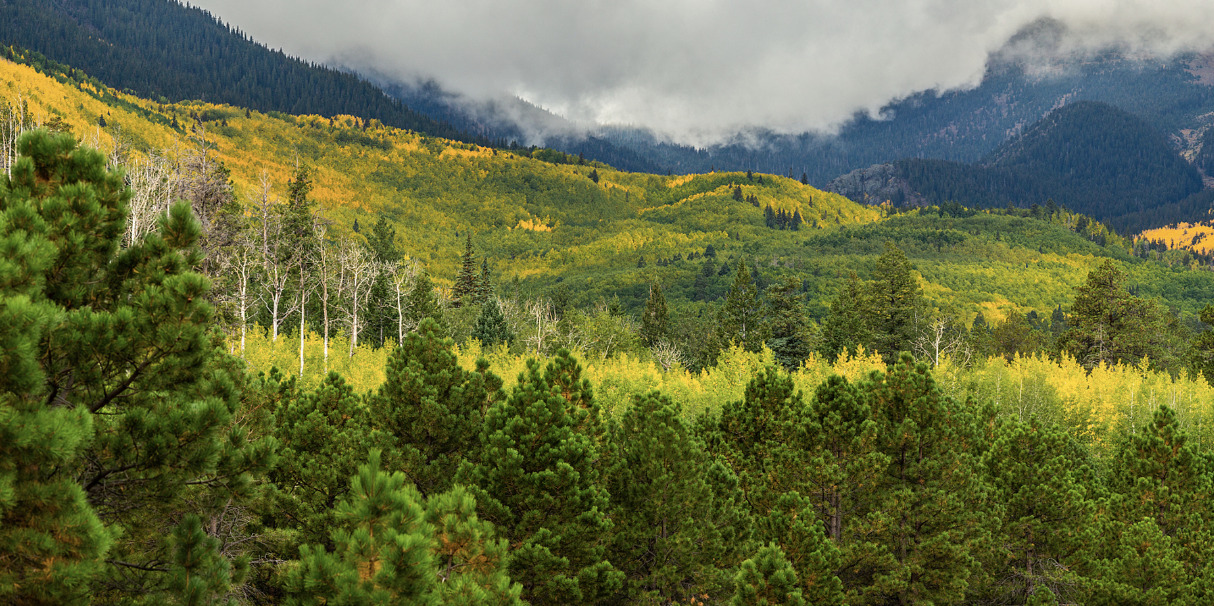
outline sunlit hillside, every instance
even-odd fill
[[[57,118],[85,142],[111,152],[117,139],[142,154],[188,144],[189,126],[201,117],[207,138],[246,201],[256,197],[263,172],[280,195],[297,162],[315,168],[314,197],[339,229],[350,230],[356,220],[368,225],[382,214],[397,224],[403,251],[427,263],[452,265],[462,248],[464,232],[472,230],[480,246],[508,254],[513,260],[507,273],[525,277],[573,262],[606,267],[625,261],[634,266],[642,255],[652,259],[702,251],[709,244],[728,250],[730,237],[753,236],[762,226],[762,209],[731,200],[735,183],[766,205],[801,213],[810,226],[829,227],[878,219],[876,211],[785,178],[759,177],[758,184],[740,172],[686,177],[629,174],[541,149],[533,159],[529,150],[507,152],[423,136],[350,117],[269,115],[205,103],[159,104],[109,90],[94,81],[49,78],[29,66],[0,62],[0,98],[28,103],[31,118],[43,124]]]
[[[1184,249],[1209,254],[1214,248],[1214,226],[1207,222],[1201,223],[1183,223],[1145,231],[1140,234],[1141,237],[1151,241],[1163,242],[1170,249]]]
[[[650,282],[662,282],[675,303],[699,314],[724,294],[731,278],[722,266],[744,259],[762,272],[761,283],[771,284],[790,276],[802,281],[811,316],[819,319],[851,271],[871,279],[872,263],[888,240],[905,250],[916,265],[927,300],[940,311],[970,318],[979,310],[994,321],[1009,313],[1044,312],[1069,303],[1085,275],[1105,256],[1124,262],[1138,290],[1193,314],[1214,291],[1214,279],[1205,272],[1182,273],[1132,260],[1125,248],[1069,218],[1052,221],[972,212],[959,217],[915,212],[888,218],[886,210],[862,205],[783,177],[736,172],[678,176],[627,173],[550,150],[498,150],[419,135],[353,117],[292,116],[196,102],[168,105],[109,90],[74,69],[51,77],[23,64],[0,63],[0,97],[11,106],[26,104],[31,121],[63,127],[105,152],[171,154],[196,143],[194,125],[201,124],[208,145],[228,169],[243,203],[253,205],[267,176],[273,196],[281,198],[298,162],[315,169],[312,197],[333,226],[331,233],[350,233],[385,216],[397,228],[397,244],[404,253],[424,263],[440,286],[451,285],[466,236],[472,232],[478,257],[485,257],[503,289],[517,277],[524,292],[541,296],[562,289],[579,306],[617,295],[628,308],[642,305]],[[798,230],[772,228],[765,220],[765,210],[801,217]]]

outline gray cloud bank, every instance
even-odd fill
[[[1023,44],[1006,49],[1007,42],[1028,24],[1049,18],[1064,28],[1050,52],[1075,55],[1113,47],[1146,58],[1214,48],[1214,2],[1203,0],[717,0],[193,0],[197,4],[268,45],[311,60],[370,70],[407,82],[433,79],[445,88],[479,100],[513,94],[579,123],[642,126],[681,143],[704,145],[756,127],[786,133],[832,130],[858,111],[874,112],[891,101],[925,89],[949,90],[977,85],[990,55],[998,50],[1032,60],[1039,49]]]

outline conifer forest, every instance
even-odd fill
[[[919,157],[892,164],[919,199],[852,199],[814,186],[803,171],[773,174],[730,165],[681,175],[620,170],[621,147],[590,155],[496,139],[463,123],[414,111],[353,74],[274,53],[196,7],[142,0],[120,13],[100,2],[0,2],[0,124],[0,605],[612,605],[1205,604],[1214,602],[1214,253],[1207,247],[1210,153],[1180,155],[1150,121],[1088,101],[1062,107],[974,164]],[[149,43],[133,13],[190,42],[156,56],[154,69],[132,76]],[[223,48],[198,78],[199,49]],[[1119,140],[1106,157],[1088,151]]]

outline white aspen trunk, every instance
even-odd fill
[[[306,291],[301,291],[300,321],[299,348],[299,376],[302,381],[304,375],[305,365],[305,329]]]

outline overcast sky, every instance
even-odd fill
[[[1214,48],[1214,0],[590,0],[190,0],[268,45],[310,60],[376,71],[404,80],[433,79],[449,89],[479,98],[513,94],[576,121],[647,126],[682,143],[705,144],[753,126],[791,133],[834,128],[858,110],[873,112],[892,100],[926,89],[949,89],[977,85],[990,52],[1000,49],[1024,25],[1048,17],[1068,27],[1064,48],[1073,53],[1113,45],[1151,56]]]

